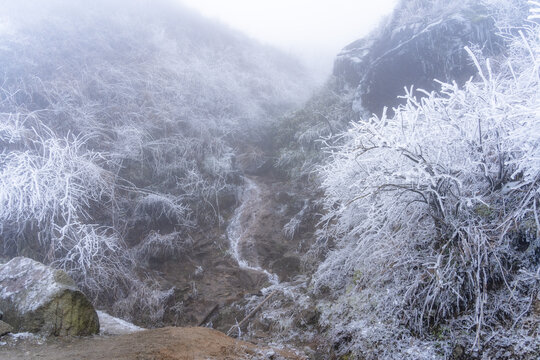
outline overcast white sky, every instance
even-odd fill
[[[314,70],[320,72],[330,73],[334,57],[346,45],[364,35],[377,24],[383,15],[390,13],[398,0],[177,0],[211,18],[215,18],[265,43],[276,46],[301,58]]]

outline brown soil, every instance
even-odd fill
[[[147,330],[131,334],[112,337],[97,336],[92,338],[62,338],[52,339],[41,345],[30,342],[19,344],[15,347],[8,345],[0,346],[0,359],[5,360],[35,359],[48,360],[95,360],[99,359],[138,360],[170,360],[227,359],[231,360],[248,359],[276,359],[304,360],[307,358],[289,351],[257,346],[250,343],[233,339],[218,331],[206,328],[177,328],[169,327],[159,329]]]
[[[226,323],[221,325],[218,329],[225,331],[246,315],[237,308],[231,309],[230,305],[242,299],[248,294],[257,294],[261,288],[268,284],[266,276],[258,272],[240,269],[236,262],[228,253],[228,242],[215,231],[213,237],[208,233],[195,239],[193,250],[178,259],[166,259],[154,265],[154,269],[159,273],[159,280],[163,288],[176,288],[174,297],[169,305],[170,309],[181,304],[178,313],[168,310],[165,314],[165,325],[182,326],[199,326],[207,324],[212,316],[225,311],[228,315]],[[214,328],[218,325],[214,321]],[[198,266],[201,270],[197,271]]]

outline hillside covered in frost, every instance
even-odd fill
[[[308,91],[309,78],[297,62],[238,33],[168,1],[91,1],[43,1],[2,2],[0,37],[0,243],[3,256],[25,255],[67,271],[87,293],[105,303],[115,302],[128,313],[141,307],[152,315],[166,294],[144,283],[134,268],[148,261],[149,257],[162,254],[172,257],[191,243],[190,231],[207,226],[219,226],[224,220],[220,212],[232,203],[222,199],[234,198],[239,179],[235,158],[252,144],[260,144],[262,135],[276,117],[299,103]]]

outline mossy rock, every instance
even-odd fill
[[[10,325],[1,320],[0,321],[0,337],[7,334],[12,332],[13,331],[13,327]]]
[[[81,291],[79,291],[74,282],[65,272],[51,268],[28,258],[18,257],[5,264],[0,266],[0,307],[4,312],[4,320],[12,326],[16,332],[28,332],[40,334],[46,336],[64,336],[68,335],[83,336],[99,333],[99,321],[96,311],[90,302]]]

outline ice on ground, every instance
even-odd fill
[[[128,334],[144,330],[144,329],[124,320],[114,317],[102,311],[97,311],[99,319],[100,325],[100,334],[107,335],[121,335]]]
[[[28,332],[22,332],[20,333],[15,333],[9,334],[12,338],[17,339],[25,340],[28,339],[38,338],[39,336],[35,334]]]
[[[19,342],[19,341],[32,344],[40,345],[44,344],[46,339],[42,336],[28,332],[21,332],[19,333],[10,333],[1,338],[4,340],[0,342],[0,346],[11,346]]]

